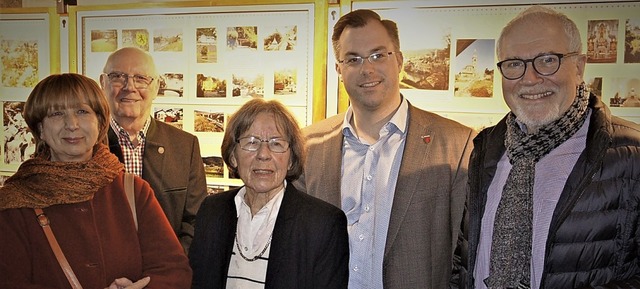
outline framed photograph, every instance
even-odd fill
[[[16,171],[20,164],[33,154],[35,146],[31,132],[29,132],[22,113],[24,104],[33,88],[39,81],[52,73],[59,72],[59,17],[54,8],[3,8],[0,15],[0,96],[2,107],[2,120],[0,159],[0,172],[4,172],[9,175]]]
[[[230,180],[220,157],[219,149],[228,117],[247,101],[253,98],[276,99],[293,111],[301,126],[310,125],[314,118],[316,105],[324,107],[325,97],[316,93],[327,86],[317,80],[316,73],[322,74],[324,58],[317,58],[317,46],[325,43],[316,41],[317,30],[325,29],[315,15],[327,9],[326,2],[317,7],[315,1],[283,0],[283,3],[234,5],[233,1],[222,1],[213,6],[209,3],[177,3],[158,6],[143,4],[102,6],[70,6],[70,18],[77,23],[75,34],[71,41],[77,60],[74,68],[77,72],[98,80],[109,54],[122,47],[135,46],[149,52],[153,57],[160,74],[161,87],[152,112],[154,117],[198,136],[203,159],[206,165],[208,183],[215,185],[239,185],[237,180]]]
[[[424,1],[379,1],[357,0],[352,2],[352,9],[372,9],[384,18],[397,22],[400,39],[400,49],[404,57],[403,70],[401,74],[401,93],[414,105],[449,117],[471,127],[482,128],[493,123],[509,111],[502,97],[502,77],[497,67],[496,43],[502,29],[513,17],[531,5],[527,4],[460,5],[446,0]],[[640,104],[634,95],[638,93],[637,75],[640,70],[640,2],[603,1],[598,3],[550,3],[545,5],[565,14],[575,21],[582,36],[583,52],[587,57],[585,80],[594,91],[602,96],[603,101],[608,104],[611,100],[613,114],[638,122],[637,109],[628,108]],[[340,98],[348,97],[343,93]]]

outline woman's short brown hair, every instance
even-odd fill
[[[107,133],[109,128],[110,114],[108,102],[102,90],[96,82],[92,79],[83,75],[72,73],[66,73],[62,74],[54,74],[47,77],[40,81],[34,88],[30,94],[25,104],[24,111],[24,118],[36,141],[36,147],[35,156],[49,157],[49,148],[40,137],[39,125],[52,109],[62,109],[71,107],[75,107],[81,104],[87,104],[95,112],[98,119],[99,129],[98,142],[95,144],[101,143],[108,144]]]
[[[229,118],[227,127],[225,131],[221,147],[222,156],[229,169],[230,174],[237,175],[237,167],[233,166],[230,160],[233,153],[238,144],[237,140],[248,130],[255,121],[258,114],[263,112],[273,114],[278,131],[287,139],[291,153],[291,165],[287,172],[286,179],[290,181],[297,179],[302,174],[305,157],[304,139],[297,121],[293,115],[283,104],[276,100],[271,100],[267,101],[258,97],[247,102]]]

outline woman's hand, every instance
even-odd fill
[[[109,287],[104,289],[141,289],[146,287],[146,286],[150,281],[150,277],[145,277],[141,279],[134,283],[134,282],[126,278],[119,278],[115,280],[111,283]]]

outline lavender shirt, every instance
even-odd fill
[[[539,288],[544,266],[545,249],[551,220],[554,211],[568,177],[576,163],[579,156],[586,147],[586,140],[589,123],[590,110],[588,110],[586,120],[582,127],[569,139],[560,145],[545,156],[536,164],[535,173],[533,199],[533,223],[531,273],[531,284],[530,288],[535,289]],[[507,177],[512,167],[505,152],[498,163],[496,173],[487,192],[487,201],[481,224],[481,233],[477,251],[477,261],[474,269],[475,289],[487,289],[484,280],[489,276],[490,264],[490,255],[494,221],[496,212]]]

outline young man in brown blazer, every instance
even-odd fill
[[[350,265],[349,288],[448,288],[453,264],[454,249],[458,238],[464,209],[468,159],[475,133],[472,129],[450,120],[414,107],[399,92],[399,77],[403,63],[396,23],[389,20],[381,20],[378,14],[369,10],[356,10],[345,15],[336,23],[332,38],[337,61],[336,69],[349,95],[350,105],[346,113],[337,115],[305,128],[308,152],[304,176],[297,185],[308,193],[327,201],[343,209],[347,215],[350,244]]]

